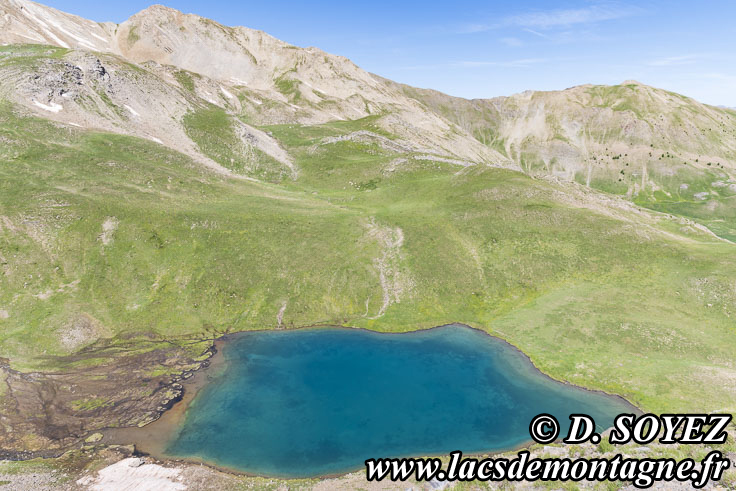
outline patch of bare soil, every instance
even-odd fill
[[[0,359],[0,382],[7,386],[2,388],[0,400],[0,459],[23,460],[31,458],[58,456],[96,431],[108,427],[140,426],[155,420],[183,395],[179,381],[209,362],[195,360],[191,354],[179,346],[156,339],[139,339],[122,339],[103,340],[84,348],[75,355],[49,360],[58,370],[53,372],[22,373],[11,368],[7,359]],[[204,354],[199,359],[207,358],[212,342],[198,339],[190,342],[201,345]]]
[[[400,302],[404,296],[408,296],[413,288],[414,283],[407,270],[403,267],[401,249],[404,242],[404,235],[401,228],[393,228],[380,225],[372,218],[367,227],[369,236],[381,245],[381,256],[374,259],[374,265],[378,273],[383,296],[381,306],[374,318],[382,316],[390,305]]]

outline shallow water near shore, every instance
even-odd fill
[[[451,325],[396,335],[354,329],[332,328],[247,332],[232,335],[220,346],[222,358],[217,368],[196,383],[198,392],[150,427],[133,430],[133,440],[147,450],[162,456],[200,460],[217,466],[251,474],[281,477],[308,477],[338,474],[362,468],[367,458],[435,455],[461,449],[466,454],[509,450],[530,442],[529,423],[535,415],[545,412],[556,416],[565,435],[571,413],[586,413],[595,418],[599,432],[610,426],[616,414],[635,410],[623,399],[557,382],[538,371],[527,357],[506,342],[465,326]]]

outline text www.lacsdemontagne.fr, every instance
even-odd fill
[[[551,458],[547,459],[531,458],[529,451],[520,451],[515,458],[482,459],[463,458],[461,451],[451,452],[447,470],[443,469],[442,461],[438,458],[370,459],[366,461],[366,476],[369,481],[380,481],[384,479],[403,481],[413,478],[419,481],[441,480],[456,481],[584,481],[628,481],[638,488],[649,488],[654,482],[669,481],[689,482],[693,487],[702,488],[710,479],[718,480],[728,467],[720,463],[728,461],[717,451],[710,452],[700,463],[690,459],[677,460],[673,459],[628,458],[618,455],[611,458],[597,458],[587,459]]]

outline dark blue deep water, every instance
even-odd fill
[[[286,477],[307,477],[359,470],[368,458],[433,455],[458,450],[468,453],[511,449],[529,441],[529,424],[533,416],[545,412],[555,415],[566,433],[571,412],[593,415],[601,430],[609,426],[616,414],[632,411],[622,400],[558,383],[538,372],[524,355],[502,341],[467,327],[454,325],[404,334],[383,334],[366,331],[334,328],[254,332],[235,335],[223,350],[227,368],[199,392],[188,409],[179,433],[173,436],[166,451],[170,456],[189,457],[253,474]]]

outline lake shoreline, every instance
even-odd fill
[[[181,397],[172,401],[156,420],[141,427],[109,428],[101,431],[104,436],[101,443],[113,445],[133,445],[136,455],[148,456],[165,461],[205,465],[213,469],[235,475],[291,480],[327,479],[344,476],[364,469],[364,465],[334,473],[330,473],[307,477],[284,476],[252,473],[216,464],[210,461],[194,457],[179,457],[167,455],[164,447],[184,420],[187,410],[195,399],[198,392],[220,375],[227,365],[223,352],[225,345],[241,334],[274,331],[274,329],[256,329],[225,334],[215,339],[209,350],[211,356],[187,379],[180,379],[177,383],[181,385]],[[644,412],[622,396],[597,389],[592,389],[554,378],[538,368],[531,358],[519,348],[501,337],[464,323],[448,323],[441,325],[400,332],[385,332],[359,327],[338,326],[327,324],[318,324],[280,330],[282,331],[313,330],[331,330],[362,331],[380,335],[396,335],[418,333],[444,328],[459,326],[481,333],[510,348],[539,374],[550,381],[583,391],[601,395],[618,400],[639,415]],[[512,452],[531,447],[536,443],[530,439],[524,443],[506,449],[487,452],[470,452],[463,455],[477,457],[495,455]],[[424,457],[446,457],[447,453],[422,455]],[[406,457],[416,457],[416,455],[407,455]]]

